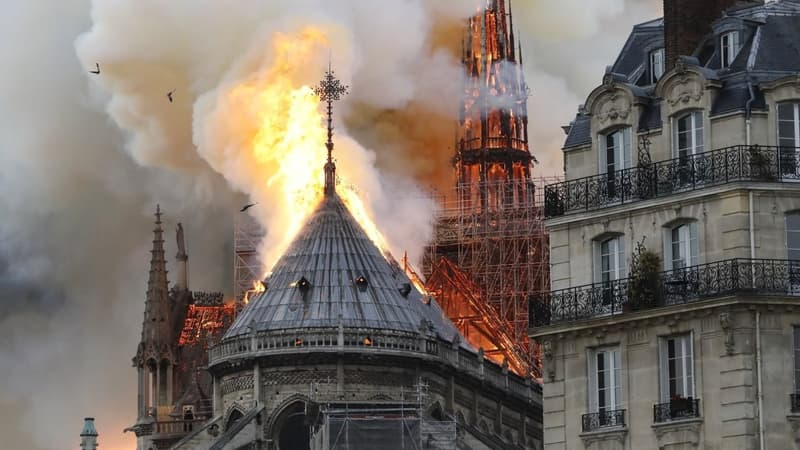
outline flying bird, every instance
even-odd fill
[[[173,101],[173,93],[176,91],[173,89],[167,93],[167,97],[170,103],[174,102]]]
[[[96,70],[89,71],[89,73],[96,74],[100,74],[100,72],[99,63],[96,63]]]
[[[244,212],[250,208],[258,204],[259,203],[249,203],[251,204],[247,204],[240,209],[240,212]]]

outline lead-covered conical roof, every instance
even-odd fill
[[[325,196],[274,268],[267,282],[268,289],[249,301],[225,335],[224,339],[256,331],[327,327],[366,328],[403,331],[417,331],[422,326],[431,326],[438,335],[447,340],[453,339],[458,332],[433,299],[423,296],[413,285],[397,264],[388,260],[352,216],[338,195],[334,192]]]

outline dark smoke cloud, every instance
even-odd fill
[[[63,0],[11,2],[0,15],[0,54],[5,64],[0,79],[0,329],[0,428],[4,447],[39,450],[76,448],[83,416],[96,416],[102,449],[133,449],[133,438],[120,432],[135,419],[135,372],[129,364],[139,338],[155,202],[161,204],[167,215],[168,256],[175,253],[172,231],[178,219],[186,226],[192,289],[218,290],[230,286],[230,216],[246,200],[199,156],[192,141],[193,99],[212,88],[253,43],[273,10],[318,10],[317,17],[341,19],[355,30],[350,37],[372,36],[370,48],[342,69],[361,90],[350,98],[345,125],[361,147],[374,150],[376,165],[387,174],[411,176],[425,183],[450,175],[454,113],[458,90],[456,61],[459,18],[473,10],[472,1],[407,2],[392,4],[350,0],[361,12],[324,13],[335,2],[307,1],[240,2],[235,9],[226,2],[206,0],[141,1]],[[565,124],[615,56],[633,23],[658,16],[658,1],[569,1],[515,1],[516,30],[522,38],[532,96],[530,103],[532,147],[547,172],[560,169],[561,124]],[[81,46],[80,60],[72,43],[89,29],[123,39],[114,45]],[[163,109],[165,84],[177,89],[177,101],[170,110]],[[96,59],[108,76],[86,81]],[[424,70],[425,79],[417,79],[421,57],[438,70]],[[398,33],[386,33],[387,16],[395,20]],[[402,52],[395,46],[407,40]]]

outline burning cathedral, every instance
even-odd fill
[[[266,279],[248,302],[225,303],[222,294],[191,292],[187,279],[188,254],[182,225],[177,226],[177,282],[169,286],[160,207],[156,209],[154,235],[141,339],[133,362],[138,374],[137,419],[128,430],[137,435],[137,450],[230,449],[316,450],[389,449],[541,449],[541,389],[507,326],[511,323],[497,312],[483,324],[483,340],[476,340],[446,309],[464,310],[449,300],[444,310],[435,296],[370,239],[337,192],[332,134],[332,105],[346,90],[329,69],[316,92],[328,107],[328,157],[320,174],[325,179],[322,198]],[[470,21],[470,35],[482,38],[470,41],[471,78],[500,79],[502,68],[512,68],[514,90],[490,90],[487,95],[514,97],[508,108],[473,97],[466,104],[461,127],[473,120],[479,125],[461,135],[456,162],[460,182],[476,181],[462,194],[486,215],[502,210],[513,211],[532,194],[523,92],[525,88],[515,54],[510,16],[505,0],[491,0],[487,9]],[[492,303],[474,306],[479,311],[494,311]],[[496,343],[488,353],[482,342]]]

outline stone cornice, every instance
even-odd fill
[[[545,224],[550,232],[564,226],[587,221],[595,222],[601,218],[612,220],[616,218],[625,218],[654,209],[660,208],[678,203],[699,201],[708,198],[718,198],[720,194],[754,190],[762,192],[790,192],[796,194],[800,191],[800,183],[783,183],[742,181],[718,185],[706,188],[640,201],[582,212],[571,213],[545,220]]]
[[[735,295],[694,302],[630,312],[618,315],[563,323],[529,329],[530,338],[539,339],[549,337],[555,337],[559,339],[566,339],[579,336],[594,336],[600,338],[608,334],[634,328],[647,327],[657,324],[661,324],[673,327],[685,320],[722,312],[727,312],[739,310],[774,309],[782,307],[789,312],[800,309],[800,303],[796,297],[764,297],[748,298],[743,295]]]

